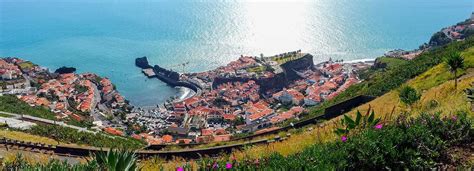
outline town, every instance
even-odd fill
[[[210,71],[195,73],[184,73],[179,76],[180,82],[187,82],[199,88],[199,92],[192,97],[181,100],[175,100],[166,104],[161,108],[154,110],[154,114],[150,114],[149,110],[139,110],[128,115],[127,118],[141,127],[147,125],[147,132],[133,136],[139,139],[144,139],[151,143],[203,143],[228,141],[237,136],[252,133],[256,134],[278,128],[282,123],[290,121],[297,121],[300,117],[308,114],[306,108],[317,105],[336,96],[353,84],[357,84],[360,80],[357,76],[357,71],[369,68],[374,62],[346,62],[329,60],[316,65],[313,64],[313,56],[298,50],[268,57],[242,56],[237,60],[233,61],[226,65]],[[163,71],[158,71],[151,68],[143,68],[144,75],[151,76],[159,75]]]
[[[312,55],[298,50],[271,56],[241,56],[236,60],[210,71],[194,73],[179,73],[156,66],[151,67],[145,57],[137,64],[148,78],[159,78],[169,84],[193,92],[183,98],[172,97],[166,103],[151,107],[132,106],[117,90],[110,79],[91,73],[57,72],[51,72],[46,68],[15,57],[0,58],[0,95],[13,95],[33,107],[42,106],[55,114],[54,121],[61,121],[71,125],[88,128],[119,136],[129,136],[153,144],[176,144],[203,143],[227,141],[240,136],[263,133],[297,121],[302,117],[308,115],[308,109],[333,98],[351,86],[363,80],[358,77],[358,72],[369,68],[378,61],[359,61],[347,62],[331,59],[314,65]],[[417,49],[409,51],[398,49],[387,52],[384,56],[411,60],[430,48],[438,47],[453,41],[460,41],[474,33],[474,13],[470,19],[443,29],[433,35],[429,42],[422,45]]]
[[[72,73],[52,73],[46,68],[36,65],[31,62],[16,58],[0,58],[0,68],[1,82],[0,91],[2,95],[10,94],[14,95],[31,106],[41,106],[49,109],[56,114],[54,120],[61,121],[83,127],[92,127],[99,130],[108,125],[121,125],[116,123],[123,122],[126,113],[130,111],[131,107],[122,95],[120,95],[108,78],[103,78],[91,73],[78,74]]]

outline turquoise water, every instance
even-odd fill
[[[324,0],[297,2],[243,2],[203,0],[199,1],[137,1],[132,2],[116,0],[0,0],[0,56],[15,56],[27,59],[44,66],[54,69],[64,65],[77,67],[79,72],[90,71],[111,78],[121,92],[136,105],[151,105],[163,102],[166,98],[175,94],[176,90],[157,80],[147,80],[134,65],[135,57],[148,56],[151,63],[175,69],[181,72],[182,68],[173,66],[186,61],[191,63],[184,71],[193,72],[208,70],[238,58],[241,54],[254,55],[264,54],[268,55],[300,49],[315,55],[316,62],[330,58],[348,60],[378,57],[386,51],[397,48],[412,49],[427,41],[433,32],[468,18],[473,10],[473,0]]]

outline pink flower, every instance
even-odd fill
[[[456,116],[452,116],[452,120],[455,121],[457,120],[457,117]]]
[[[257,165],[259,164],[259,159],[257,158],[254,163]]]
[[[228,162],[226,164],[226,169],[231,169],[232,167],[232,163]]]
[[[347,141],[347,137],[346,136],[342,136],[341,139],[342,142],[346,142]]]
[[[178,167],[176,171],[184,171],[183,167]]]
[[[377,124],[375,127],[375,129],[382,129],[383,128],[383,124]]]

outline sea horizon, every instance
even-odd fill
[[[236,59],[242,55],[258,56],[262,53],[267,56],[300,49],[313,55],[316,63],[329,59],[357,60],[375,58],[390,50],[399,49],[411,50],[428,41],[432,34],[443,28],[468,18],[473,10],[473,1],[461,1],[454,3],[448,0],[428,0],[400,1],[390,0],[381,2],[373,0],[360,1],[278,2],[280,3],[248,2],[144,1],[140,3],[116,3],[112,1],[95,2],[91,1],[34,1],[30,0],[0,2],[0,57],[12,56],[19,57],[49,68],[53,71],[62,66],[69,66],[77,68],[79,73],[92,72],[111,79],[118,89],[135,106],[150,106],[162,103],[171,96],[177,95],[177,90],[156,79],[147,79],[134,64],[134,58],[147,56],[151,63],[182,72],[182,68],[176,66],[184,62],[190,62],[183,72],[200,72],[210,70]]]

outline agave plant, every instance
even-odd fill
[[[370,128],[368,127],[373,127],[379,123],[381,119],[382,118],[375,118],[375,112],[369,108],[369,109],[366,114],[367,115],[362,115],[359,110],[357,110],[355,120],[345,114],[344,117],[341,121],[343,128],[336,128],[335,133],[339,135],[347,135],[352,130]]]
[[[88,162],[90,163],[94,163],[95,162],[101,170],[116,171],[133,171],[138,170],[137,166],[136,157],[135,153],[131,151],[125,150],[116,150],[112,149],[104,153],[103,151],[93,154],[93,161]]]

